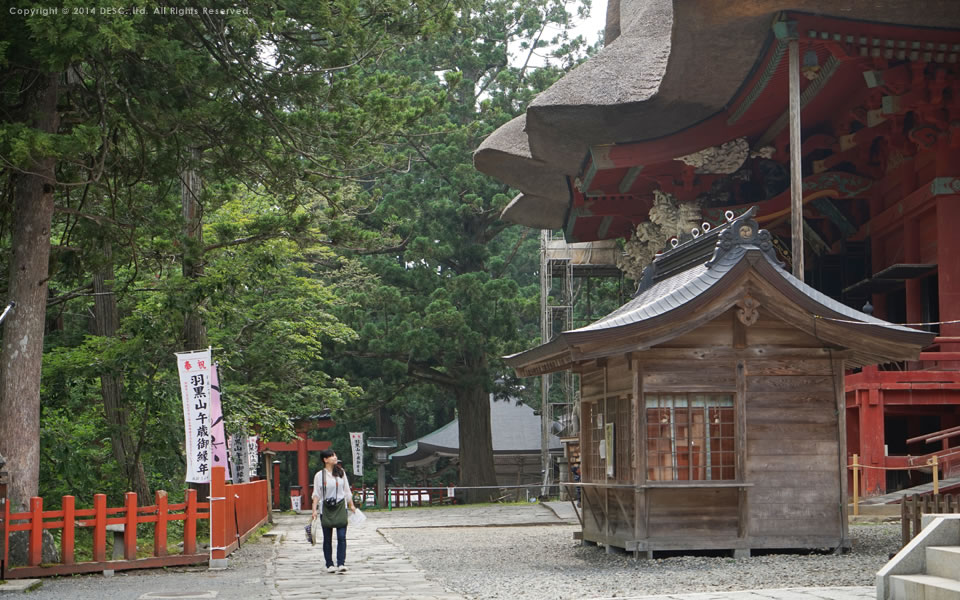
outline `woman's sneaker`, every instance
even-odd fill
[[[340,565],[337,570],[338,570],[339,573],[344,573],[348,571],[348,568],[344,565]]]
[[[326,568],[327,572],[331,573],[335,573],[337,572],[337,568],[335,566],[331,565],[327,567]]]

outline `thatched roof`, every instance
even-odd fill
[[[960,13],[954,0],[643,0],[610,0],[607,19],[607,43],[604,49],[539,95],[524,115],[501,127],[485,140],[475,154],[475,166],[523,192],[503,213],[506,220],[541,228],[553,228],[562,223],[570,200],[568,179],[576,176],[590,146],[636,142],[666,137],[693,126],[725,109],[754,69],[771,37],[771,26],[779,11],[789,10],[853,20],[864,20],[920,27],[960,28]]]

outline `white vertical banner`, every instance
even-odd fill
[[[351,432],[350,436],[353,464],[353,475],[362,477],[363,473],[363,432]]]
[[[229,459],[233,467],[234,483],[248,483],[250,475],[250,467],[249,444],[245,429],[242,429],[229,437],[228,446]]]
[[[186,443],[185,452],[187,464],[185,481],[196,483],[210,483],[211,450],[210,446],[211,438],[210,404],[211,384],[211,350],[207,349],[202,351],[176,353],[182,396]]]
[[[257,475],[259,463],[258,442],[258,436],[250,436],[247,438],[248,442],[248,447],[249,467],[248,472],[251,477]]]

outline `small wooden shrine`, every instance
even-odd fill
[[[935,334],[894,325],[849,308],[796,279],[777,260],[768,231],[759,229],[752,210],[718,228],[709,229],[661,254],[644,273],[637,295],[621,308],[586,327],[562,333],[551,342],[505,359],[523,377],[570,369],[580,374],[583,540],[648,555],[661,550],[731,549],[739,557],[754,549],[835,548],[847,545],[844,385],[844,368],[914,358]]]

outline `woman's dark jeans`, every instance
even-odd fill
[[[346,532],[347,526],[336,527],[337,539],[337,561],[336,566],[341,566],[345,564],[346,548]],[[332,527],[322,527],[323,539],[323,550],[325,561],[327,567],[334,566],[332,555]]]

